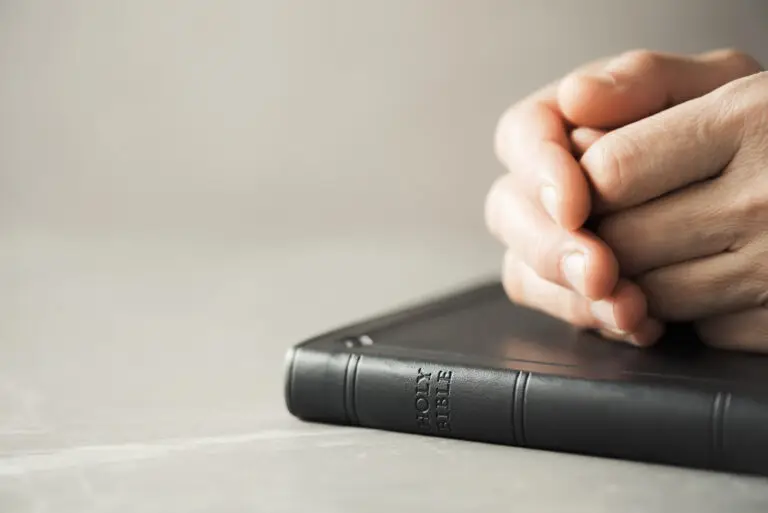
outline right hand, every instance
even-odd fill
[[[502,117],[497,127],[495,139],[496,155],[509,171],[494,183],[486,199],[485,215],[488,228],[507,248],[504,261],[503,284],[511,300],[554,316],[579,327],[597,329],[609,336],[643,346],[653,344],[663,332],[663,323],[648,317],[645,295],[637,285],[621,277],[616,257],[607,245],[584,227],[592,212],[593,202],[588,178],[576,159],[607,131],[642,119],[674,105],[703,95],[731,81],[753,72],[741,53],[729,51],[717,51],[691,57],[638,51],[627,53],[615,59],[591,63],[513,105]]]

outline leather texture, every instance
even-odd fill
[[[289,352],[285,402],[293,415],[305,420],[574,453],[744,473],[768,475],[768,357],[725,352],[703,347],[686,326],[675,326],[656,348],[638,349],[579,330],[546,315],[509,303],[499,283],[488,283],[463,290],[322,335],[297,345]]]

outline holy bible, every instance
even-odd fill
[[[511,303],[499,283],[491,282],[468,287],[340,328],[297,344],[288,353],[285,387],[286,406],[293,415],[306,421],[338,424],[539,449],[731,472],[768,475],[768,356],[729,352],[704,347],[687,327],[672,327],[658,344],[650,348],[636,348],[569,325],[547,315]]]

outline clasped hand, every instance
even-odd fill
[[[691,57],[638,51],[587,65],[509,108],[497,126],[495,146],[498,157],[508,170],[490,189],[485,208],[487,226],[507,248],[502,278],[511,300],[547,312],[577,326],[596,329],[613,338],[644,346],[656,343],[668,321],[692,321],[704,343],[723,348],[768,352],[768,76],[755,60],[736,51],[722,50]]]

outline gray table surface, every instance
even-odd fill
[[[545,512],[768,511],[768,484],[765,480],[577,456],[303,423],[288,416],[282,398],[283,358],[289,346],[317,332],[390,309],[498,271],[501,251],[483,231],[481,210],[485,191],[498,170],[489,144],[495,118],[510,101],[583,60],[641,45],[693,51],[726,44],[764,50],[765,3],[686,0],[626,4],[604,1],[443,0],[372,2],[345,0],[131,2],[18,0],[0,3],[0,299],[0,513],[180,512],[539,511]],[[583,14],[588,8],[606,14],[611,24]]]
[[[2,273],[4,283],[24,284],[14,302],[2,301],[8,314],[3,325],[5,356],[0,363],[0,500],[3,512],[188,512],[399,511],[422,509],[449,511],[515,510],[600,512],[693,511],[765,511],[768,506],[768,485],[765,480],[415,436],[303,423],[288,416],[281,399],[284,349],[321,329],[436,292],[457,277],[472,278],[462,267],[466,261],[482,264],[482,257],[447,239],[444,247],[426,250],[414,241],[376,241],[397,249],[376,251],[338,240],[319,250],[314,244],[276,249],[212,249],[156,243],[149,248],[128,244],[65,244],[60,240],[16,240],[14,274]],[[436,267],[436,259],[453,251],[454,255]]]

